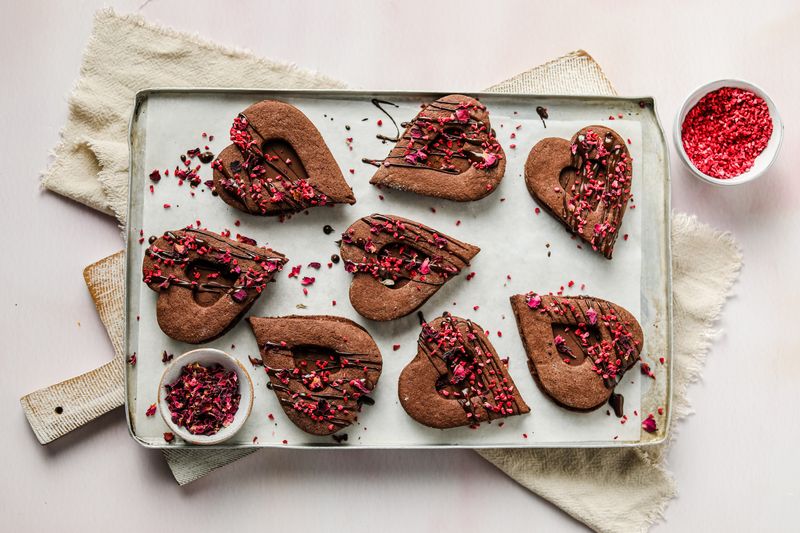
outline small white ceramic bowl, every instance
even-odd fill
[[[733,79],[723,79],[700,86],[688,96],[676,117],[674,129],[674,142],[679,155],[682,160],[693,174],[704,182],[719,186],[732,186],[742,184],[754,180],[764,174],[776,159],[782,142],[783,132],[783,124],[774,103],[764,90],[757,86],[745,81]],[[738,176],[727,179],[721,179],[710,176],[702,172],[694,165],[685,152],[681,138],[681,127],[687,114],[699,101],[705,95],[723,87],[734,87],[752,91],[766,101],[773,124],[773,130],[772,135],[766,147],[756,159],[750,170]]]
[[[162,417],[173,433],[191,444],[206,445],[219,444],[229,439],[243,426],[250,414],[252,408],[254,393],[253,383],[245,367],[237,360],[221,350],[209,348],[200,348],[185,353],[178,357],[165,369],[160,381],[158,391],[158,406]],[[184,366],[196,362],[207,367],[216,363],[227,369],[234,370],[238,377],[240,398],[239,408],[234,416],[234,420],[229,426],[221,428],[215,435],[194,435],[185,428],[179,426],[172,421],[169,407],[166,401],[166,392],[165,385],[172,383],[178,378]]]

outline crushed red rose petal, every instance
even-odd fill
[[[213,435],[231,424],[239,408],[240,398],[238,376],[234,370],[228,370],[217,363],[206,367],[198,363],[192,363],[183,367],[180,375],[174,382],[164,386],[167,392],[166,401],[170,411],[172,421],[179,426],[184,427],[193,435]]]

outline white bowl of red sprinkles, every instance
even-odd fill
[[[162,417],[171,431],[165,434],[165,440],[171,443],[176,435],[189,444],[208,445],[219,444],[233,437],[245,423],[252,409],[254,394],[253,383],[245,366],[228,354],[220,350],[209,348],[201,348],[184,353],[176,359],[165,369],[159,384],[158,397],[158,407]]]
[[[761,88],[751,83],[734,79],[722,79],[701,86],[688,96],[676,117],[674,139],[677,151],[683,161],[695,176],[708,183],[720,186],[732,186],[749,182],[763,175],[776,159],[782,142],[783,125],[773,101]]]

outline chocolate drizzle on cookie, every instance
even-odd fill
[[[567,297],[531,294],[512,296],[511,302],[529,359],[529,367],[537,383],[544,391],[565,407],[581,410],[594,409],[609,399],[613,390],[627,370],[638,362],[643,340],[641,328],[633,316],[621,307],[608,301],[584,296]]]
[[[462,95],[449,95],[426,105],[412,121],[401,124],[405,129],[394,147],[384,159],[363,158],[363,162],[379,168],[370,183],[458,201],[476,200],[492,192],[503,176],[505,169],[505,155],[491,127],[486,107],[475,99]],[[445,177],[459,177],[463,180],[450,180]]]
[[[359,409],[362,404],[373,405],[374,401],[369,395],[374,387],[368,377],[369,371],[379,371],[382,364],[369,361],[362,361],[358,355],[332,350],[323,350],[323,355],[308,361],[295,359],[297,365],[292,368],[278,368],[265,365],[265,370],[270,379],[268,388],[279,393],[279,402],[313,422],[327,424],[326,429],[331,432],[351,424],[353,419],[348,416]],[[335,377],[342,369],[360,369],[365,377],[357,378]],[[289,385],[294,382],[305,387],[305,391]],[[265,346],[265,350],[275,349],[275,345]]]
[[[561,334],[555,334],[553,341],[556,351],[565,356],[563,362],[570,365],[580,357],[580,362],[587,358],[592,369],[601,378],[606,388],[613,389],[626,371],[638,360],[641,347],[634,339],[626,324],[619,316],[614,306],[602,300],[585,297],[564,297],[540,296],[535,293],[529,293],[526,297],[526,303],[531,310],[548,315]]]
[[[400,394],[401,402],[408,413],[419,422],[434,427],[476,426],[481,422],[529,412],[529,408],[522,399],[508,373],[507,366],[499,357],[480,327],[471,321],[446,313],[431,323],[423,323],[418,343],[418,356],[404,369],[400,379]],[[434,380],[433,384],[420,380],[425,375]],[[452,409],[453,404],[458,406],[460,413]],[[437,411],[437,404],[443,408],[442,412]],[[434,400],[429,396],[435,394],[438,399]],[[426,385],[431,386],[431,390],[426,390]]]
[[[308,208],[336,203],[355,203],[352,192],[346,184],[333,158],[313,124],[297,108],[278,102],[264,101],[249,108],[235,117],[230,132],[230,139],[233,144],[224,150],[212,164],[214,171],[214,190],[228,203],[246,212],[257,215],[272,215],[298,212]],[[329,182],[327,187],[321,187],[322,180]]]
[[[570,231],[590,244],[592,248],[611,260],[613,250],[627,205],[631,197],[632,161],[625,143],[615,131],[602,126],[590,126],[580,130],[570,141],[559,138],[546,138],[538,142],[530,152],[525,167],[525,181],[530,194],[551,214],[564,224]]]
[[[353,424],[362,406],[375,404],[371,394],[378,381],[382,366],[380,352],[366,330],[345,318],[324,316],[292,316],[277,318],[248,318],[258,341],[266,373],[270,380],[267,387],[275,392],[282,407],[293,422],[303,430],[316,435],[327,435]],[[357,351],[343,350],[342,345],[353,345]]]
[[[365,317],[375,320],[391,320],[411,313],[417,309],[445,283],[461,272],[478,252],[479,248],[455,239],[414,221],[390,215],[374,214],[354,222],[341,236],[341,256],[345,269],[354,275],[349,298],[356,310]]]
[[[162,330],[173,339],[191,343],[205,342],[221,335],[236,323],[262,293],[267,285],[288,260],[280,253],[248,243],[237,242],[209,231],[188,227],[182,230],[168,231],[158,238],[150,237],[142,268],[143,281],[153,290],[159,293],[157,305],[157,319]]]
[[[279,206],[282,211],[297,212],[310,207],[323,206],[329,202],[328,197],[309,183],[308,176],[300,161],[292,159],[291,155],[296,155],[288,144],[271,141],[250,123],[243,112],[234,121],[230,131],[230,139],[240,152],[243,160],[233,162],[228,171],[218,158],[212,164],[213,168],[224,175],[224,179],[220,180],[221,187],[227,192],[239,198],[252,214],[266,214],[269,206]]]
[[[571,146],[572,166],[576,171],[575,177],[564,184],[565,194],[563,200],[566,223],[575,231],[582,234],[588,221],[588,214],[600,207],[600,220],[593,226],[590,242],[593,249],[610,257],[625,207],[630,196],[631,176],[631,161],[627,150],[610,131],[600,136],[594,129],[586,129],[579,133]]]
[[[457,241],[444,236],[421,224],[405,219],[394,219],[386,215],[374,214],[360,220],[370,226],[370,238],[352,237],[355,231],[352,227],[342,234],[341,243],[354,246],[366,252],[361,261],[345,260],[344,265],[346,270],[351,273],[368,273],[386,285],[392,287],[398,286],[405,280],[413,280],[423,284],[442,285],[452,276],[457,275],[463,266],[469,264],[469,249]],[[384,245],[380,249],[371,236],[387,233],[395,246]],[[433,249],[440,253],[429,253]],[[423,245],[426,251],[419,250]]]
[[[436,389],[443,397],[456,399],[465,412],[466,419],[470,421],[477,420],[475,407],[480,406],[486,410],[490,419],[514,415],[521,413],[521,399],[514,394],[515,386],[503,381],[503,375],[507,370],[496,355],[484,335],[479,335],[472,320],[458,318],[446,313],[436,328],[424,322],[418,343],[420,351],[431,360],[431,364],[438,367],[432,358],[437,357],[445,363],[447,370],[440,379]]]
[[[145,252],[145,256],[152,259],[153,267],[143,270],[143,281],[163,291],[171,286],[179,286],[202,292],[219,292],[227,294],[238,303],[243,301],[250,292],[260,293],[268,282],[272,281],[275,273],[281,270],[287,258],[264,248],[260,249],[264,253],[255,253],[252,248],[240,244],[209,231],[188,227],[182,230],[165,232],[162,237],[166,246],[162,247],[158,245],[154,236],[150,238],[150,246]],[[200,263],[207,272],[203,275],[191,270],[192,263]],[[224,283],[215,280],[229,277],[236,280],[231,283]],[[242,267],[240,260],[254,264]]]
[[[492,130],[482,120],[474,118],[473,111],[485,111],[486,107],[474,100],[456,103],[440,99],[430,104],[410,122],[400,124],[407,129],[400,138],[394,140],[400,142],[384,160],[362,159],[363,162],[377,166],[392,167],[423,168],[449,174],[460,174],[471,166],[480,169],[487,169],[497,165],[502,155],[502,150]],[[432,116],[424,113],[429,110],[444,111],[445,115]]]

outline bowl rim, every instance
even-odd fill
[[[753,181],[764,175],[775,162],[782,146],[783,134],[783,123],[776,105],[766,91],[757,84],[738,78],[721,78],[699,85],[685,97],[681,106],[675,117],[673,131],[673,141],[680,158],[694,176],[707,183],[721,187],[729,187],[739,185]],[[775,149],[770,159],[762,169],[755,171],[750,170],[736,177],[725,179],[716,178],[704,173],[697,168],[685,152],[681,137],[681,131],[682,123],[689,110],[689,102],[698,96],[702,96],[723,87],[736,87],[750,90],[763,99],[767,103],[773,123],[773,131],[770,140],[775,139]]]
[[[252,380],[247,369],[240,361],[224,351],[215,348],[204,347],[193,349],[182,354],[171,362],[164,370],[158,385],[157,406],[164,421],[173,433],[188,443],[199,445],[210,445],[219,444],[233,437],[244,425],[251,413],[254,399],[254,388]],[[239,389],[241,397],[239,408],[234,416],[234,420],[229,426],[221,428],[215,435],[195,435],[172,421],[170,412],[165,400],[164,387],[168,376],[174,377],[170,375],[176,368],[180,369],[199,353],[209,354],[216,362],[236,372],[239,378]]]

